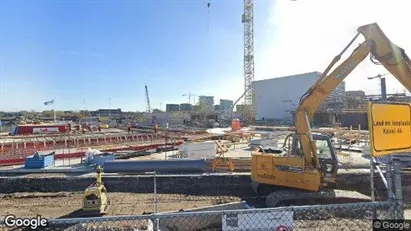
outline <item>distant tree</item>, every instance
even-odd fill
[[[87,117],[90,116],[90,112],[87,110],[80,110],[79,112],[79,116],[83,117]]]
[[[53,117],[54,116],[54,112],[51,110],[46,110],[42,112],[42,116],[45,117]]]

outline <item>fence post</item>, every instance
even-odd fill
[[[153,176],[154,180],[154,211],[155,213],[159,212],[157,210],[157,192],[156,187],[157,189],[156,180],[156,172],[155,170],[153,174],[154,178]]]
[[[391,202],[392,205],[390,206],[389,213],[390,219],[395,219],[395,212],[397,203],[396,198],[396,196],[394,192],[395,189],[393,183],[394,183],[393,174],[394,174],[393,167],[393,161],[392,154],[389,154],[387,157],[388,161],[386,165],[387,182],[388,194],[388,201]]]
[[[386,169],[387,185],[388,191],[387,189],[388,197],[388,201],[395,204],[395,196],[393,192],[393,188],[392,169],[392,158],[391,154],[387,156],[388,161],[386,165]],[[395,209],[392,205],[391,207],[390,205],[389,212],[390,219],[395,219]]]
[[[157,190],[156,175],[156,171],[153,172],[154,186],[154,215],[156,216],[158,212],[157,207]],[[158,231],[160,230],[159,227],[159,219],[157,218],[155,219],[155,223],[154,227],[155,226],[154,230]]]
[[[370,154],[370,180],[371,196],[372,202],[375,202],[375,194],[374,177],[375,170],[374,166],[374,162],[372,157]],[[373,219],[376,219],[376,207],[373,207]]]
[[[399,220],[403,220],[404,218],[403,203],[402,186],[401,167],[401,163],[397,160],[394,159],[393,163],[394,167],[394,182],[396,201],[396,219]]]

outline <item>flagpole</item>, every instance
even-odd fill
[[[54,123],[56,123],[56,116],[55,103],[53,99],[53,105],[54,119]]]

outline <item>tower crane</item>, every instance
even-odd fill
[[[194,101],[195,104],[195,96],[199,96],[194,94],[189,93],[187,94],[183,94],[182,97],[188,96],[189,102],[190,105],[191,103],[191,97],[193,97]]]
[[[242,22],[244,26],[243,40],[244,44],[244,56],[243,60],[244,82],[244,104],[247,105],[248,111],[247,116],[254,120],[255,114],[255,104],[254,89],[252,85],[254,78],[254,0],[243,0],[244,10],[242,17]],[[209,9],[211,5],[210,1],[206,4]],[[297,0],[290,0],[295,1]]]
[[[254,90],[252,86],[254,79],[254,0],[244,0],[244,12],[242,16],[242,22],[244,25],[244,85],[244,89],[245,93],[244,98],[244,104],[249,106],[249,110],[248,116],[252,118],[251,119],[255,117],[254,98]]]
[[[243,4],[244,6],[244,11],[241,18],[242,22],[244,25],[244,32],[243,36],[244,46],[244,56],[243,60],[244,64],[244,92],[245,90],[244,99],[244,104],[248,105],[249,109],[249,113],[248,113],[251,118],[254,118],[254,90],[252,87],[252,83],[254,80],[254,0],[244,0]],[[212,2],[208,1],[207,6],[209,8],[211,7],[211,3]]]
[[[146,84],[145,86],[145,93],[147,105],[146,111],[147,113],[151,113],[151,106],[150,102],[148,88]]]
[[[146,108],[147,113],[151,114],[152,120],[152,122],[153,126],[157,126],[156,123],[157,125],[156,121],[156,117],[152,114],[150,100],[149,98],[149,94],[147,85],[145,85],[145,91],[147,106],[147,110]]]

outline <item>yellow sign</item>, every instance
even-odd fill
[[[411,152],[411,104],[407,103],[370,103],[368,105],[368,118],[371,152],[373,157],[386,155],[394,153],[407,152]]]

